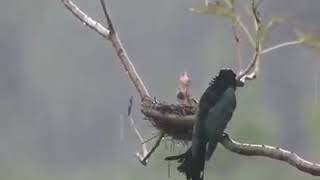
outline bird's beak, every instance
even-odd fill
[[[239,87],[244,87],[244,82],[240,81],[242,80],[237,80],[236,82],[236,86]]]

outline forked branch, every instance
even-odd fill
[[[107,11],[105,4],[103,0],[100,1],[102,5],[107,21],[108,27],[106,28],[101,25],[101,24],[94,20],[83,12],[79,7],[70,0],[62,0],[63,3],[69,11],[73,13],[83,24],[89,27],[105,38],[111,41],[112,45],[114,48],[118,57],[118,58],[125,69],[125,71],[128,75],[129,78],[134,85],[139,94],[141,98],[142,99],[146,97],[150,97],[150,95],[148,91],[141,78],[135,69],[134,65],[133,64],[129,58],[127,53],[120,40],[115,30],[114,29],[109,13]]]
[[[308,173],[315,176],[320,176],[320,164],[308,161],[298,156],[296,153],[288,151],[278,147],[271,147],[273,146],[254,144],[240,143],[236,141],[231,138],[226,134],[225,133],[220,141],[220,142],[225,148],[233,152],[241,155],[252,156],[260,156],[267,157],[269,158],[286,162],[292,166],[296,167],[299,170],[303,172]]]
[[[94,20],[86,14],[75,4],[70,0],[62,0],[63,3],[68,10],[85,25],[92,29],[105,38],[108,38],[110,33],[111,32],[102,25],[96,21]]]
[[[236,78],[242,82],[245,82],[245,80],[251,80],[255,79],[259,70],[259,63],[261,52],[262,39],[261,34],[262,29],[261,24],[260,15],[258,9],[258,5],[255,4],[255,0],[251,0],[252,15],[254,24],[254,28],[256,36],[255,44],[254,49],[255,47],[255,51],[252,59],[248,66],[242,72],[241,70]]]

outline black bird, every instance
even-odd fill
[[[187,180],[203,180],[204,176],[204,172],[205,160],[209,160],[215,150],[220,138],[232,116],[233,113],[236,107],[236,100],[235,91],[238,84],[236,78],[236,74],[230,69],[222,69],[216,77],[210,82],[209,86],[203,94],[200,99],[197,115],[197,119],[193,128],[192,145],[185,153],[175,156],[167,157],[166,160],[177,160],[181,163],[178,169],[181,172],[186,174]]]

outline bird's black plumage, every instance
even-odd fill
[[[197,115],[197,119],[194,126],[192,140],[192,146],[183,154],[166,158],[168,160],[177,160],[180,164],[178,168],[179,171],[186,174],[187,180],[191,179],[194,180],[202,180],[206,157],[208,160],[213,153],[219,140],[220,135],[224,130],[231,117],[236,106],[236,102],[234,93],[237,85],[236,75],[231,69],[222,69],[216,77],[212,80],[200,99]]]

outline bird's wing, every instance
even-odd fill
[[[209,141],[208,145],[207,146],[206,154],[205,155],[205,159],[208,161],[210,159],[214,152],[216,148],[219,141],[218,137],[216,140],[213,140]]]
[[[210,108],[207,117],[205,121],[205,132],[208,139],[209,144],[208,147],[206,154],[206,159],[208,160],[212,155],[216,147],[219,140],[219,138],[221,134],[225,129],[228,123],[232,117],[232,115],[236,107],[236,101],[235,90],[232,88],[228,88],[224,93],[218,103],[216,103],[214,107]]]
[[[188,180],[191,176],[192,180],[199,180],[203,179],[204,169],[205,165],[206,147],[209,139],[206,133],[206,120],[208,117],[209,110],[215,106],[219,101],[221,97],[221,92],[220,94],[218,90],[211,89],[209,90],[207,89],[200,99],[199,110],[197,114],[197,119],[194,125],[193,131],[191,151],[192,151],[191,155],[191,159],[187,165],[186,168],[186,174]]]
[[[188,180],[188,174],[191,174],[192,180],[198,180],[203,179],[203,173],[205,164],[206,148],[208,140],[209,140],[206,131],[206,122],[208,118],[209,111],[217,105],[220,101],[224,93],[224,88],[215,82],[213,82],[206,90],[203,94],[200,99],[199,108],[196,121],[194,125],[192,140],[192,154],[190,166],[187,166],[186,170],[187,178]]]
[[[191,155],[191,159],[190,163],[187,167],[186,172],[187,178],[191,176],[192,180],[202,180],[203,178],[203,173],[204,169],[205,161],[206,148],[207,140],[204,129],[204,122],[198,120],[195,124],[193,132],[192,143],[191,151],[192,151]]]

